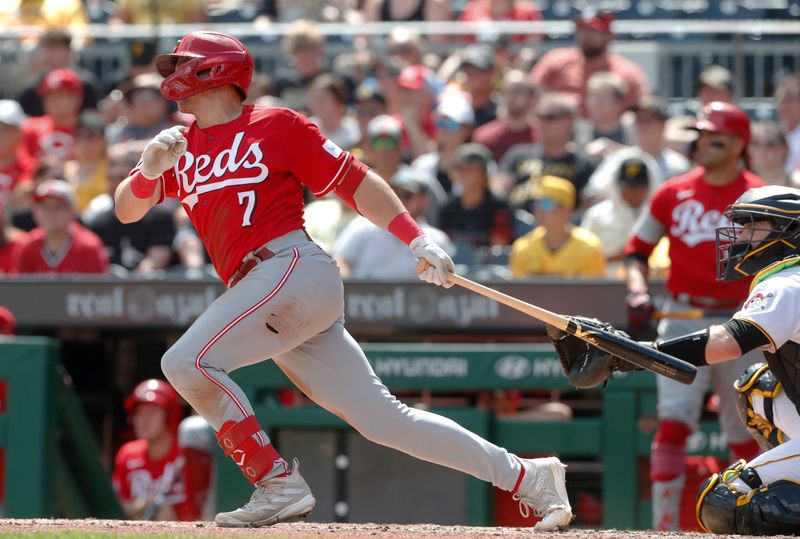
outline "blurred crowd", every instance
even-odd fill
[[[509,39],[429,36],[449,52],[432,54],[428,40],[405,25],[380,38],[354,38],[350,51],[331,56],[316,21],[405,21],[454,19],[451,3],[445,0],[336,2],[278,1],[232,2],[258,22],[295,21],[280,43],[289,63],[271,72],[257,72],[247,103],[290,107],[307,114],[327,137],[362,160],[388,180],[413,217],[449,251],[460,270],[479,277],[512,279],[536,275],[580,277],[618,277],[628,234],[657,185],[694,167],[692,122],[696,111],[709,102],[734,100],[737,82],[725,67],[710,64],[698,75],[695,100],[675,106],[657,96],[639,65],[609,51],[614,39],[611,14],[588,11],[575,19],[574,44],[537,54],[541,35],[513,35]],[[187,0],[164,3],[129,0],[110,1],[41,1],[38,10],[0,7],[0,23],[59,25],[31,38],[34,62],[15,99],[0,100],[0,274],[85,273],[124,275],[167,272],[199,277],[212,272],[202,245],[179,202],[166,200],[139,222],[123,225],[115,218],[113,190],[137,163],[144,144],[166,126],[192,123],[159,93],[161,79],[151,63],[157,47],[148,41],[131,43],[131,69],[109,84],[78,65],[76,36],[89,21],[107,23],[202,22],[233,5],[225,1]],[[305,218],[308,233],[337,259],[344,277],[372,279],[415,278],[414,258],[401,242],[361,217],[336,197],[315,200],[309,195]],[[744,164],[769,184],[800,185],[800,74],[788,74],[775,86],[775,121],[754,122]],[[457,15],[459,21],[539,20],[543,15],[526,0],[470,0]],[[652,268],[661,272],[670,265],[663,245],[651,257]]]

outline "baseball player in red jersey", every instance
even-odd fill
[[[699,132],[695,160],[701,166],[667,181],[653,195],[649,211],[640,218],[626,247],[629,326],[636,330],[647,324],[652,311],[647,280],[647,258],[663,236],[668,236],[671,265],[666,284],[669,297],[662,310],[666,316],[658,326],[659,338],[670,339],[727,320],[747,296],[749,281],[717,282],[714,269],[716,258],[715,229],[728,223],[723,214],[727,206],[750,188],[763,185],[759,178],[738,166],[750,138],[749,119],[743,111],[730,103],[712,102],[703,108],[693,128]],[[679,503],[684,482],[686,440],[697,427],[706,390],[710,382],[720,399],[719,420],[733,457],[748,460],[757,454],[758,448],[738,419],[732,381],[749,365],[759,360],[753,352],[737,360],[700,370],[694,383],[688,387],[664,377],[657,377],[659,427],[653,442],[651,458],[651,477],[653,492],[653,527],[664,530],[677,530],[679,523]],[[705,312],[705,318],[693,319],[680,318],[678,313],[698,310]]]
[[[198,515],[200,511],[192,511],[188,508],[183,476],[183,457],[179,448],[177,430],[183,414],[180,398],[169,384],[161,380],[152,379],[141,382],[124,402],[124,407],[129,416],[137,439],[123,445],[117,453],[112,478],[113,486],[119,497],[125,513],[130,518],[162,520],[191,520]]]
[[[256,488],[249,503],[237,510],[216,515],[218,525],[236,527],[267,525],[308,514],[316,502],[295,461],[290,469],[258,422],[244,393],[227,375],[232,370],[270,358],[315,402],[341,417],[369,439],[417,457],[469,473],[514,494],[525,517],[532,511],[543,518],[536,529],[553,530],[566,527],[573,517],[565,489],[564,465],[556,458],[522,459],[470,432],[449,419],[401,404],[378,379],[359,347],[343,327],[343,286],[335,262],[304,233],[302,187],[307,186],[318,198],[332,191],[349,205],[408,244],[421,264],[420,278],[443,287],[453,266],[449,256],[422,232],[383,179],[325,137],[306,118],[288,109],[242,105],[253,73],[253,59],[242,43],[230,36],[212,32],[195,32],[182,37],[172,53],[156,58],[156,67],[165,78],[161,92],[197,120],[187,129],[175,126],[157,135],[145,148],[139,165],[116,191],[116,213],[122,222],[135,222],[166,196],[179,197],[228,290],[212,304],[162,358],[162,369],[173,386],[212,426],[222,447]]]

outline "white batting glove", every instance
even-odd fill
[[[139,170],[147,179],[155,179],[159,177],[165,172],[176,165],[181,155],[186,151],[187,141],[184,135],[185,126],[174,126],[162,131],[147,143],[142,154],[141,164]]]
[[[418,262],[417,267],[419,278],[423,281],[448,288],[454,285],[448,281],[448,273],[454,273],[454,265],[452,260],[446,252],[426,235],[422,235],[411,242],[410,246]]]

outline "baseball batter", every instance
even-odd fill
[[[223,527],[263,526],[308,514],[316,502],[295,461],[290,469],[260,425],[249,402],[228,374],[235,369],[272,358],[293,382],[315,402],[346,420],[367,438],[425,460],[458,469],[513,493],[526,517],[531,511],[542,517],[537,530],[565,528],[573,517],[565,489],[564,465],[556,458],[522,459],[437,415],[405,406],[394,397],[375,375],[364,355],[343,324],[343,286],[335,262],[304,233],[302,187],[307,186],[317,197],[333,192],[353,208],[409,245],[419,262],[421,280],[446,287],[453,265],[448,255],[419,229],[385,181],[323,135],[306,118],[288,109],[242,105],[254,71],[253,58],[242,43],[230,36],[212,32],[193,32],[180,39],[172,53],[157,57],[156,66],[164,78],[161,93],[197,119],[188,129],[174,127],[161,132],[144,149],[140,163],[116,191],[116,212],[122,222],[134,222],[167,196],[180,199],[228,290],[208,308],[162,358],[162,369],[173,386],[212,426],[222,447],[256,488],[249,502],[238,510],[217,514],[215,521]]]
[[[714,271],[716,227],[727,223],[723,215],[726,208],[748,189],[764,184],[757,177],[738,165],[750,139],[749,119],[742,110],[729,103],[713,102],[700,111],[693,127],[698,133],[695,160],[702,166],[664,182],[653,195],[648,212],[643,212],[625,249],[628,284],[629,327],[634,329],[641,317],[647,324],[652,310],[647,281],[647,259],[663,236],[668,236],[671,265],[666,284],[669,297],[662,309],[668,316],[658,326],[659,338],[670,339],[724,320],[732,315],[747,295],[747,281],[717,283]],[[751,458],[757,454],[758,448],[738,419],[731,381],[758,358],[753,354],[728,363],[699,371],[693,385],[685,385],[665,377],[657,377],[659,426],[652,445],[650,475],[652,483],[653,527],[662,530],[678,530],[680,501],[684,485],[686,440],[697,428],[707,388],[711,385],[720,399],[719,422],[734,460]],[[668,317],[672,313],[698,309],[705,313],[705,318],[691,319]]]

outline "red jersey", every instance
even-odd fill
[[[27,154],[35,159],[52,158],[59,160],[71,159],[73,151],[75,130],[71,128],[56,126],[51,116],[40,116],[26,119],[21,126],[23,147]]]
[[[617,75],[627,83],[628,91],[624,98],[625,109],[633,106],[643,97],[649,93],[647,82],[643,72],[636,64],[618,55],[609,53],[607,61],[604,65],[587,67],[582,51],[575,47],[553,49],[542,56],[531,71],[531,78],[533,82],[551,92],[558,92],[572,95],[577,103],[581,104],[582,115],[586,116],[585,98],[588,79],[597,72],[609,71]]]
[[[0,168],[0,196],[4,193],[9,193],[20,183],[29,180],[36,165],[35,161],[20,149],[17,153],[17,158],[12,163]]]
[[[45,245],[45,231],[38,227],[31,231],[23,241],[18,253],[16,269],[18,273],[54,273],[65,274],[76,273],[89,274],[108,273],[108,255],[102,240],[95,234],[75,221],[70,227],[69,233],[58,252],[50,252]]]
[[[307,186],[315,196],[320,197],[332,191],[345,180],[360,179],[368,168],[322,135],[319,129],[302,115],[289,109],[249,105],[244,107],[241,115],[231,122],[202,129],[194,122],[186,132],[187,149],[175,167],[161,175],[165,195],[180,199],[223,282],[228,282],[246,254],[258,248],[270,240],[294,230],[303,228],[303,185]]]
[[[24,232],[10,236],[5,244],[0,245],[0,275],[5,274],[14,274],[18,272],[16,267],[18,260],[19,252],[25,237]]]
[[[733,183],[723,186],[712,186],[704,181],[704,168],[698,167],[682,175],[669,179],[660,186],[651,198],[648,218],[639,221],[633,235],[626,245],[625,255],[638,254],[647,257],[653,251],[661,236],[666,235],[669,239],[669,255],[671,266],[667,277],[666,288],[672,295],[685,294],[696,297],[713,298],[722,302],[740,303],[747,297],[750,278],[731,282],[720,282],[716,280],[716,227],[729,225],[722,212],[748,189],[765,185],[760,179],[749,171],[743,171]]]
[[[183,472],[184,460],[176,438],[167,455],[158,460],[152,460],[148,454],[148,441],[140,439],[124,444],[117,453],[112,477],[112,484],[121,501],[130,502],[139,499],[153,499],[159,494],[164,496],[164,505],[172,506],[179,519],[186,514],[187,495],[185,489]]]

